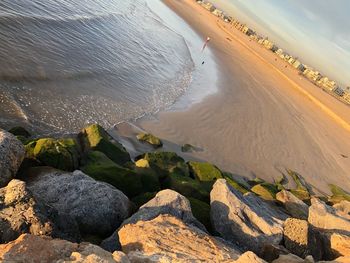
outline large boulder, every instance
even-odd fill
[[[108,183],[114,186],[120,190],[124,193],[129,197],[134,197],[145,191],[142,184],[141,176],[134,171],[123,167],[117,164],[107,157],[104,153],[96,151],[92,151],[87,154],[83,160],[80,169],[86,174],[99,181],[103,181]]]
[[[173,152],[152,152],[150,153],[146,153],[136,157],[136,161],[143,159],[148,161],[150,167],[162,178],[163,178],[171,174],[183,175],[184,176],[189,176],[189,171],[188,167],[183,158],[182,158],[175,153]]]
[[[43,263],[60,262],[74,262],[78,263],[85,262],[116,263],[114,262],[126,263],[130,262],[126,256],[126,255],[121,252],[116,252],[112,254],[95,245],[84,243],[79,244],[70,242],[65,240],[53,239],[46,237],[41,237],[25,234],[22,235],[16,240],[7,244],[0,245],[0,260],[4,263],[39,262]]]
[[[328,248],[327,246],[325,249],[326,253],[328,253],[327,257],[332,259],[337,258],[342,256],[346,256],[350,257],[350,235],[346,235],[338,233],[328,232],[327,234],[326,232]]]
[[[153,219],[163,214],[168,214],[178,218],[188,225],[192,225],[202,230],[202,231],[206,231],[205,227],[193,216],[191,209],[190,203],[185,197],[174,191],[168,189],[159,192],[155,197],[145,204],[133,215],[122,223],[122,226],[129,224],[134,224],[140,221],[148,221]],[[105,249],[109,251],[113,251],[119,248],[119,244],[117,235],[117,231],[112,236],[103,241],[101,245]]]
[[[286,190],[282,190],[276,194],[276,199],[282,203],[287,211],[292,217],[307,220],[308,216],[308,210],[309,208],[305,203],[295,196],[290,192]]]
[[[158,262],[233,262],[238,258],[239,252],[233,248],[210,236],[205,232],[195,227],[186,224],[176,217],[169,215],[161,215],[149,221],[138,221],[137,223],[124,225],[118,232],[119,237],[123,252],[129,254],[136,251],[148,257],[158,258]]]
[[[76,171],[72,173],[66,173],[56,170],[36,169],[35,177],[30,179],[28,183],[28,187],[36,198],[42,200],[47,204],[73,217],[77,222],[82,233],[89,235],[95,235],[103,237],[111,233],[130,215],[131,209],[130,201],[121,191],[106,183],[97,181],[86,175],[80,171]]]
[[[110,159],[114,162],[120,165],[123,165],[128,162],[131,161],[129,153],[126,150],[120,143],[116,141],[99,125],[94,124],[85,128],[80,132],[79,137],[82,144],[83,150],[86,152],[91,150],[95,151],[99,151],[103,153]]]
[[[190,171],[192,177],[200,181],[213,181],[215,180],[223,177],[221,172],[218,168],[213,165],[209,163],[198,162],[190,161],[188,164]]]
[[[309,213],[308,220],[310,224],[317,228],[321,230],[330,230],[343,233],[350,235],[350,220],[337,214],[336,209],[332,207],[327,205],[320,200],[316,198],[311,198],[311,205],[309,209]]]
[[[23,144],[13,135],[5,131],[0,129],[0,187],[6,186],[9,181],[14,178],[24,158],[25,154],[25,150]]]
[[[79,150],[78,145],[75,139],[70,138],[58,139],[47,138],[43,138],[33,142],[30,142],[26,149],[32,149],[32,157],[39,161],[43,165],[53,167],[61,170],[68,171],[72,171],[79,167]],[[27,155],[31,155],[28,152]]]
[[[5,187],[0,189],[0,243],[5,243],[14,240],[24,233],[29,233],[35,235],[46,235],[55,237],[68,239],[74,241],[80,241],[80,235],[78,227],[74,219],[65,214],[60,213],[53,208],[45,205],[38,200],[34,198],[24,182],[19,180],[14,179]]]
[[[312,255],[315,260],[320,260],[322,257],[322,249],[319,248],[323,245],[322,244],[318,234],[313,228],[313,227],[309,225],[307,221],[299,219],[293,218],[288,218],[284,224],[284,244],[287,249],[292,253],[304,259],[308,255]]]
[[[214,230],[218,232],[223,238],[236,244],[244,250],[251,250],[256,253],[260,254],[265,244],[273,244],[277,245],[281,242],[283,235],[283,224],[287,216],[286,214],[269,204],[253,194],[249,193],[244,195],[240,192],[232,187],[222,178],[216,181],[210,194],[211,208],[211,219]]]
[[[311,225],[318,231],[320,236],[323,243],[324,259],[330,260],[335,258],[339,256],[350,256],[350,221],[347,217],[342,217],[336,209],[332,207],[327,205],[323,202],[316,198],[311,199],[312,204],[309,209],[309,215],[308,220]]]

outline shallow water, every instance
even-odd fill
[[[91,0],[81,1],[63,0],[33,1],[5,0],[0,3],[0,126],[7,127],[20,123],[26,126],[39,128],[41,132],[51,131],[72,132],[89,123],[96,122],[108,127],[125,120],[132,120],[168,107],[181,97],[189,87],[191,80],[202,77],[201,70],[197,70],[203,55],[199,51],[202,40],[179,18],[168,9],[159,1],[131,0],[126,1],[116,0]],[[210,50],[207,50],[207,67],[212,66]],[[199,94],[210,93],[206,91]]]

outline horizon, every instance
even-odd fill
[[[298,57],[305,64],[319,71],[324,75],[334,80],[344,89],[350,86],[350,75],[347,71],[350,67],[350,22],[347,18],[347,10],[350,10],[350,1],[342,0],[333,1],[331,5],[327,0],[312,0],[308,1],[296,0],[263,0],[259,1],[247,0],[210,0],[214,5],[223,10],[227,14],[245,23],[260,34],[264,35],[273,41],[281,48],[295,57]]]

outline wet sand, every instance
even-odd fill
[[[258,176],[270,181],[277,177],[288,168],[299,172],[316,190],[329,192],[327,183],[335,183],[350,192],[350,108],[299,76],[296,70],[289,66],[285,68],[286,63],[279,59],[271,52],[265,49],[226,23],[222,22],[191,0],[165,0],[164,2],[203,37],[210,36],[212,40],[209,45],[215,56],[219,69],[218,92],[205,98],[200,102],[183,111],[175,110],[158,113],[154,118],[142,119],[137,123],[140,127],[166,140],[179,144],[190,143],[204,150],[184,157],[206,160],[216,164],[222,169],[239,175],[251,177]],[[197,83],[192,83],[190,88],[195,89]]]

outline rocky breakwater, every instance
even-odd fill
[[[186,161],[176,153],[167,151],[160,139],[150,134],[141,138],[135,134],[138,143],[151,145],[152,151],[143,153],[132,160],[123,145],[114,139],[100,126],[95,124],[84,128],[79,134],[60,138],[36,138],[23,129],[18,127],[7,132],[0,129],[0,252],[0,262],[201,262],[350,262],[350,205],[348,193],[337,186],[331,185],[332,196],[316,197],[300,175],[290,170],[273,184],[257,178],[250,180],[234,176],[209,163]],[[286,187],[286,175],[295,183],[295,187]]]

